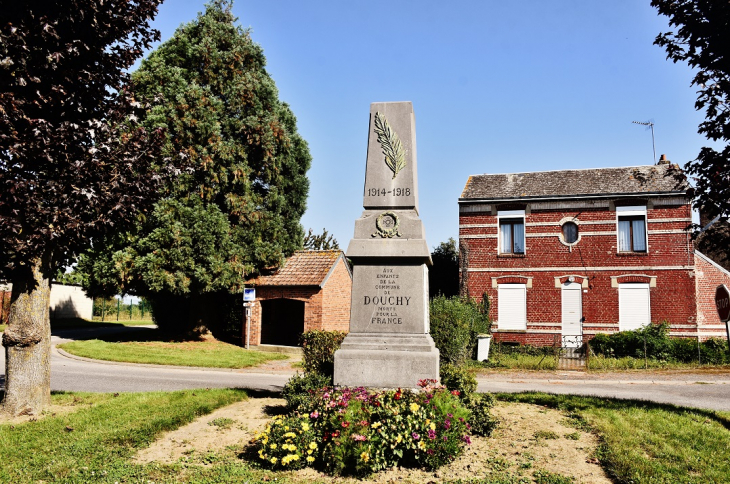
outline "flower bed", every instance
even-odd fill
[[[397,465],[435,469],[455,459],[470,442],[470,412],[458,398],[458,392],[451,393],[433,381],[422,381],[420,391],[369,391],[363,388],[321,389],[307,408],[300,407],[299,411],[285,417],[275,417],[255,440],[260,458],[269,466],[276,469],[294,469],[307,465],[320,468],[332,474],[364,475]]]

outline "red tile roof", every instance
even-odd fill
[[[254,286],[323,286],[327,277],[340,257],[344,259],[344,253],[340,250],[302,250],[296,252],[285,261],[284,265],[271,275],[261,276],[246,282]]]

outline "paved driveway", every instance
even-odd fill
[[[730,371],[716,372],[643,372],[621,373],[547,372],[491,372],[479,377],[479,391],[503,392],[541,391],[558,394],[572,394],[643,400],[694,407],[730,411]],[[65,356],[54,346],[67,340],[90,338],[100,334],[122,331],[149,331],[148,327],[108,328],[56,331],[52,338],[53,350],[51,358],[51,390],[106,392],[149,391],[223,387],[229,387],[276,391],[281,389],[292,373],[250,370],[229,370],[171,367],[104,362]],[[4,367],[4,351],[0,351],[0,367]],[[4,386],[4,376],[0,376],[0,387]]]

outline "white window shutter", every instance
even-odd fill
[[[635,330],[650,324],[651,313],[650,306],[650,295],[649,284],[639,283],[627,283],[619,285],[619,331]]]
[[[503,284],[498,286],[498,328],[501,330],[526,330],[526,284]]]

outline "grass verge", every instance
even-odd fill
[[[588,426],[599,435],[602,441],[598,454],[601,463],[617,483],[673,484],[677,483],[696,484],[728,482],[730,478],[730,413],[701,410],[644,402],[534,393],[522,394],[502,394],[497,397],[505,401],[516,401],[548,406],[568,412],[576,426]]]
[[[74,355],[101,360],[137,363],[237,369],[254,366],[270,360],[288,359],[287,355],[256,351],[249,351],[237,346],[215,340],[209,339],[198,341],[128,341],[118,342],[93,339],[76,341],[58,345],[58,347]],[[137,335],[128,335],[132,337]]]
[[[52,330],[72,329],[81,328],[91,328],[112,327],[129,326],[154,325],[154,322],[148,320],[130,321],[123,320],[118,322],[114,321],[108,321],[104,322],[98,321],[91,321],[80,318],[71,318],[67,319],[51,319],[51,326]]]
[[[131,459],[138,450],[147,446],[163,432],[175,429],[222,406],[248,398],[242,390],[215,389],[161,393],[83,394],[62,393],[51,396],[55,407],[66,407],[76,410],[21,424],[0,424],[0,482],[188,482],[192,483],[277,481],[284,482],[312,482],[311,478],[299,481],[290,472],[265,472],[241,457],[242,446],[203,456],[200,466],[181,462],[173,464],[135,464]],[[502,401],[516,401],[557,408],[566,412],[571,425],[584,429],[591,428],[603,440],[597,456],[616,482],[642,484],[684,483],[689,484],[728,482],[730,474],[730,413],[696,410],[644,402],[530,393],[498,395]],[[572,479],[543,472],[534,472],[531,478],[506,472],[496,472],[482,480],[450,481],[486,484],[535,482],[540,483],[571,483]],[[501,464],[495,471],[505,471]]]
[[[219,407],[247,398],[242,390],[216,389],[161,393],[126,393],[116,396],[109,394],[53,394],[53,404],[78,408],[75,412],[17,425],[3,424],[0,428],[0,482],[14,483],[37,482],[136,482],[156,481],[173,482],[180,479],[180,467],[140,466],[131,465],[130,460],[137,449],[148,446],[162,432],[174,429]]]

